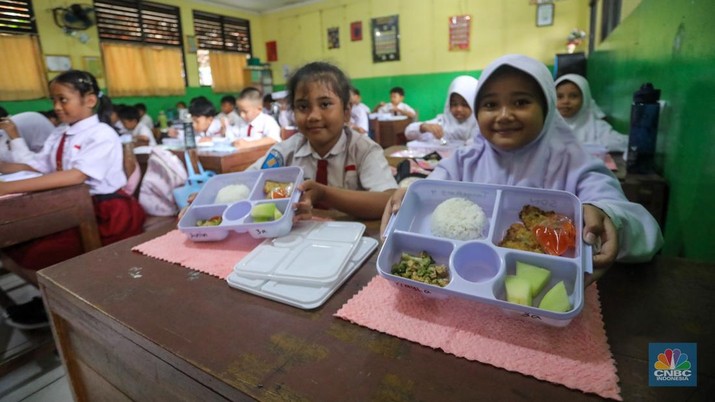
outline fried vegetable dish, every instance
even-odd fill
[[[446,286],[449,282],[449,270],[447,266],[443,265],[438,265],[428,253],[422,251],[417,256],[402,252],[400,261],[392,266],[391,274],[398,276],[442,287]]]

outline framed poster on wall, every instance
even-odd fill
[[[398,15],[391,16],[372,19],[373,58],[373,62],[378,63],[376,62],[396,61],[400,60],[399,39],[399,24]]]
[[[458,50],[469,50],[470,42],[471,15],[461,15],[459,16],[455,16],[449,17],[449,51]]]
[[[335,49],[340,48],[339,33],[339,28],[337,27],[327,28],[328,45],[328,49]]]
[[[554,3],[543,3],[537,5],[536,22],[537,27],[549,26],[553,25],[554,13]]]

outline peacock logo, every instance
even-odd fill
[[[697,350],[697,344],[693,343],[663,344],[653,344],[652,342],[649,346],[649,354],[652,367],[649,380],[649,385],[654,386],[697,386],[697,366],[696,362]]]

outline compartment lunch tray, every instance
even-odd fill
[[[428,297],[462,297],[498,306],[506,311],[535,319],[554,326],[566,326],[583,308],[584,271],[592,272],[591,247],[582,242],[582,213],[580,200],[572,194],[563,191],[511,186],[481,184],[439,180],[422,180],[412,184],[408,189],[398,213],[393,217],[386,231],[386,238],[377,260],[377,272],[395,285],[404,289],[419,292]],[[546,211],[554,211],[572,218],[576,231],[576,247],[569,249],[562,257],[514,249],[498,246],[510,225],[521,222],[518,214],[525,205],[532,205]],[[488,220],[480,239],[463,241],[434,236],[431,232],[431,220],[434,209],[445,200],[457,197],[468,199],[481,207]],[[515,275],[517,261],[542,267],[551,271],[551,278],[544,288],[534,299],[531,306],[512,303],[506,300],[504,280],[506,275]],[[422,251],[426,252],[438,263],[449,267],[449,283],[442,287],[391,274],[392,265],[400,261],[401,253],[417,254]],[[537,308],[544,294],[560,281],[564,281],[572,309],[562,313]]]
[[[219,241],[227,237],[230,231],[242,233],[248,232],[253,238],[272,238],[282,236],[290,232],[294,213],[292,205],[300,199],[300,192],[296,188],[303,180],[303,170],[299,167],[282,167],[262,170],[221,174],[211,177],[202,188],[179,222],[178,227],[191,241]],[[248,197],[244,200],[228,203],[215,202],[219,190],[229,185],[243,185],[250,189]],[[251,212],[256,205],[273,203],[282,216],[275,220],[264,222],[255,221]],[[271,199],[267,198],[264,188],[266,181],[288,183],[292,184],[292,192],[287,198]],[[221,217],[221,223],[216,226],[198,226],[199,220],[206,220],[214,217]]]

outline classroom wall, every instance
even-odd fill
[[[575,26],[588,31],[589,13],[588,1],[566,0],[555,3],[554,25],[547,27],[535,27],[536,7],[527,1],[460,0],[334,0],[320,2],[262,16],[265,40],[277,42],[278,61],[271,64],[275,82],[280,86],[285,83],[284,72],[292,70],[309,61],[323,60],[335,63],[345,70],[362,93],[363,101],[370,106],[389,99],[389,88],[402,85],[406,91],[406,102],[415,108],[422,118],[428,119],[442,112],[447,87],[453,78],[461,74],[477,75],[492,60],[506,53],[524,53],[552,65],[555,54],[565,52],[566,37]],[[399,61],[372,63],[371,18],[399,15],[400,51],[402,57]],[[448,20],[452,15],[472,15],[471,48],[467,51],[448,51]],[[340,32],[340,49],[328,49],[327,28],[338,27]],[[362,21],[363,40],[353,42],[350,38],[350,22]],[[588,49],[585,42],[579,50]],[[266,45],[253,43],[257,47]]]
[[[554,26],[536,28],[535,23],[536,7],[525,0],[494,1],[484,0],[328,0],[264,15],[257,15],[209,5],[198,1],[176,0],[163,3],[181,6],[183,35],[193,35],[192,8],[250,19],[254,56],[265,62],[265,42],[272,40],[278,41],[278,61],[271,64],[277,90],[285,84],[284,70],[291,70],[311,60],[327,60],[337,64],[346,71],[363,94],[363,101],[371,106],[389,98],[389,88],[399,85],[406,89],[408,102],[427,120],[442,111],[446,89],[453,78],[461,74],[477,75],[488,62],[505,53],[523,53],[544,61],[549,65],[553,64],[554,54],[564,52],[566,38],[573,27],[588,30],[589,6],[585,0],[562,0],[555,4]],[[33,0],[44,54],[68,54],[72,56],[74,67],[83,68],[83,56],[100,56],[96,27],[88,29],[90,40],[86,45],[65,34],[52,21],[51,8],[71,4],[70,0]],[[399,14],[401,61],[372,63],[371,18]],[[201,93],[217,103],[222,95],[198,86],[198,71],[195,55],[185,53],[189,86],[184,97],[114,98],[116,103],[135,103],[138,99],[147,104],[149,114],[155,117],[161,109],[173,108],[178,99],[187,100]],[[448,17],[463,14],[472,15],[471,46],[470,51],[448,51]],[[49,100],[2,103],[12,113],[50,108]],[[341,48],[328,50],[327,45],[327,28],[339,26]],[[352,21],[363,21],[363,41],[351,42],[349,27]],[[588,48],[585,42],[581,49]]]
[[[632,95],[644,82],[651,82],[661,90],[661,98],[668,103],[662,111],[657,144],[658,167],[670,186],[670,195],[667,212],[664,254],[708,261],[715,259],[712,230],[715,226],[715,215],[709,209],[715,202],[715,117],[712,110],[715,91],[715,41],[715,28],[711,22],[715,12],[715,2],[704,0],[677,2],[665,0],[641,1],[590,57],[588,63],[589,78],[593,94],[619,131],[628,132]]]

